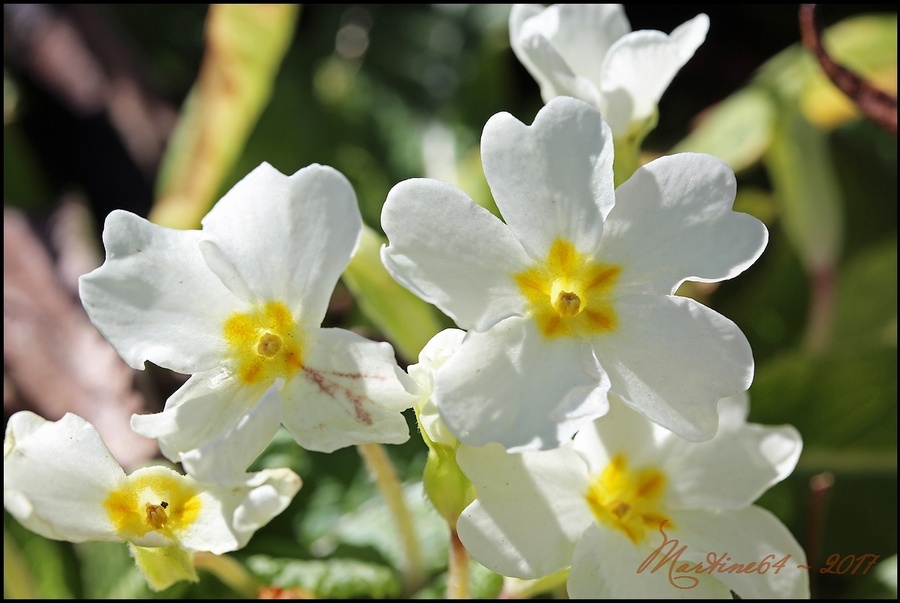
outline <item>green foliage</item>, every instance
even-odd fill
[[[260,555],[248,558],[248,567],[265,582],[283,589],[300,589],[312,594],[316,598],[336,599],[359,598],[396,598],[400,593],[400,580],[395,571],[385,566],[352,559],[331,558],[327,561],[313,560],[308,561],[275,559]]]

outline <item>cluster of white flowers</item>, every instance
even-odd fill
[[[512,49],[539,83],[545,103],[530,126],[503,112],[486,123],[480,145],[485,175],[503,220],[493,215],[452,185],[427,178],[403,181],[390,190],[382,213],[384,265],[398,282],[448,315],[460,327],[436,335],[407,374],[398,365],[391,345],[321,325],[334,287],[359,243],[362,223],[353,187],[331,167],[312,165],[286,177],[265,162],[233,187],[192,232],[163,228],[122,210],[108,215],[103,234],[106,262],[80,280],[81,299],[93,323],[129,365],[142,370],[146,361],[191,376],[158,414],[133,416],[134,431],[158,440],[164,457],[185,467],[186,476],[159,465],[124,474],[91,425],[71,414],[54,424],[25,411],[10,418],[4,444],[4,503],[27,528],[53,539],[127,541],[152,585],[158,588],[191,576],[190,560],[170,551],[232,552],[287,506],[302,482],[288,468],[245,474],[282,424],[305,449],[325,452],[364,443],[401,443],[410,438],[403,411],[414,407],[427,445],[448,450],[474,494],[450,493],[438,483],[425,488],[437,507],[454,495],[456,508],[445,513],[472,557],[501,575],[532,580],[567,570],[570,597],[685,596],[797,597],[809,595],[803,551],[776,517],[752,504],[767,488],[792,473],[802,446],[795,428],[747,425],[747,393],[755,370],[750,346],[737,324],[675,290],[685,281],[716,282],[735,277],[754,263],[767,245],[767,232],[760,220],[731,210],[737,188],[732,170],[713,156],[677,153],[639,167],[617,188],[613,159],[619,139],[652,128],[662,91],[705,38],[709,20],[702,14],[669,34],[631,30],[620,5],[515,5],[509,18]],[[155,548],[179,559],[180,572],[147,560]]]

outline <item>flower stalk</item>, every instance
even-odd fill
[[[357,445],[357,449],[370,473],[374,479],[396,525],[405,556],[404,581],[404,591],[409,594],[418,590],[424,583],[424,573],[421,552],[411,514],[405,502],[402,485],[390,460],[383,447],[377,443]]]

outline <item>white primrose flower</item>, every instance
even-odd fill
[[[414,406],[421,435],[428,448],[428,455],[423,473],[423,484],[426,495],[440,515],[447,520],[452,529],[460,513],[474,498],[474,490],[469,480],[460,470],[456,462],[456,452],[461,443],[446,427],[432,398],[435,374],[459,349],[465,336],[465,331],[448,327],[432,337],[419,353],[418,362],[408,367],[408,375],[419,385],[420,397]]]
[[[182,462],[190,473],[216,479],[245,470],[271,440],[282,423],[304,449],[325,452],[360,443],[403,443],[410,434],[402,412],[414,404],[413,383],[397,364],[391,344],[371,341],[347,330],[321,327],[334,286],[359,243],[361,218],[352,186],[342,174],[328,166],[312,165],[286,177],[265,162],[236,184],[202,220],[202,230],[171,230],[119,209],[107,216],[103,236],[107,256],[103,265],[80,279],[80,297],[92,321],[130,366],[142,370],[145,360],[192,377],[168,399],[163,413],[133,416],[132,428],[146,437],[159,439],[161,450],[171,461]]]
[[[238,476],[223,484],[202,483],[162,465],[139,468],[128,475],[116,461],[93,426],[79,416],[68,413],[59,421],[51,422],[29,411],[20,411],[9,417],[4,440],[4,505],[7,511],[28,529],[49,539],[73,542],[106,541],[129,543],[141,570],[157,590],[168,586],[167,575],[178,570],[180,564],[187,573],[174,579],[195,579],[189,553],[203,551],[220,554],[243,548],[255,532],[284,510],[301,487],[301,478],[290,469],[274,469]]]
[[[577,434],[572,442],[554,450],[509,454],[495,444],[481,448],[461,447],[456,456],[460,466],[476,487],[477,498],[459,517],[458,530],[461,541],[476,560],[497,573],[517,578],[536,579],[570,567],[567,586],[570,598],[632,598],[731,597],[730,590],[743,598],[809,598],[809,572],[803,550],[785,526],[771,512],[752,504],[763,492],[792,473],[802,449],[801,435],[791,426],[768,427],[746,423],[747,399],[745,395],[722,399],[720,429],[714,439],[700,443],[689,442],[652,423],[615,400],[609,414]]]
[[[607,410],[607,392],[612,392],[653,420],[691,440],[710,439],[717,431],[716,401],[749,388],[754,366],[750,345],[735,323],[692,299],[672,295],[685,279],[714,283],[738,275],[757,259],[767,244],[767,230],[758,219],[731,210],[737,186],[729,166],[712,156],[686,153],[663,157],[642,167],[615,191],[613,183],[613,145],[610,130],[595,108],[574,98],[558,97],[543,107],[529,127],[504,112],[491,117],[484,128],[481,151],[485,175],[505,223],[474,203],[464,192],[444,182],[414,178],[393,186],[383,207],[382,224],[390,244],[382,248],[382,261],[397,281],[447,314],[467,333],[458,351],[436,372],[433,398],[448,429],[461,441],[474,447],[497,441],[512,451],[553,448]]]
[[[430,442],[445,445],[455,448],[458,441],[447,429],[440,417],[439,412],[431,397],[434,390],[434,376],[438,369],[459,349],[465,336],[465,332],[459,329],[447,328],[436,334],[420,351],[417,363],[408,366],[407,371],[410,377],[420,386],[420,397],[415,407],[420,427]]]
[[[634,130],[645,130],[648,122],[654,125],[659,100],[679,70],[692,56],[705,39],[709,26],[709,18],[704,13],[676,28],[671,34],[650,30],[632,31],[621,4],[558,4],[547,7],[533,4],[515,4],[509,16],[510,44],[516,56],[538,83],[545,103],[558,96],[572,96],[594,105],[609,123],[615,137],[619,138]]]

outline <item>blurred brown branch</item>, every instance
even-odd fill
[[[139,436],[130,429],[130,416],[136,412],[147,412],[145,397],[135,389],[135,371],[127,366],[93,326],[71,290],[67,290],[57,273],[52,258],[21,212],[4,207],[4,411],[6,416],[18,410],[29,409],[50,420],[57,420],[67,412],[72,412],[91,422],[98,430],[116,459],[127,469],[152,458],[158,451],[155,441]],[[89,238],[79,237],[82,249],[73,246],[74,239],[66,242],[66,247],[56,250],[65,260],[56,264],[84,272],[85,245]],[[65,205],[57,213],[58,229],[69,233],[83,231],[88,221],[85,215]],[[67,279],[73,285],[71,272]]]
[[[834,60],[823,47],[819,30],[816,23],[816,4],[800,4],[799,21],[803,44],[816,58],[825,73],[838,88],[858,105],[863,114],[895,137],[897,133],[897,100],[871,85],[854,73]]]

